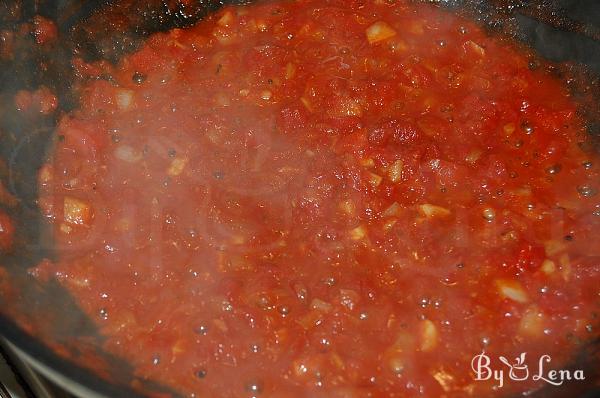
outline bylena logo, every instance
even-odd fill
[[[492,379],[496,381],[499,388],[503,387],[505,383],[505,377],[513,381],[524,381],[530,379],[534,381],[543,381],[552,385],[558,386],[562,385],[565,381],[574,380],[585,380],[585,378],[583,370],[547,370],[552,358],[548,355],[542,355],[537,362],[537,369],[530,369],[526,362],[526,352],[522,353],[511,362],[503,356],[498,357],[499,364],[492,364],[491,358],[484,352],[473,357],[471,364],[472,369],[475,374],[475,380],[480,381],[488,380]]]

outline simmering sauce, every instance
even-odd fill
[[[104,349],[132,363],[137,376],[158,382],[187,397],[428,397],[501,396],[540,387],[544,382],[506,380],[500,389],[496,380],[476,381],[471,366],[473,357],[485,351],[500,369],[499,355],[512,361],[524,351],[531,366],[545,353],[553,358],[547,369],[563,367],[586,341],[598,336],[600,253],[600,160],[580,148],[588,139],[575,102],[564,85],[515,45],[487,34],[475,24],[434,6],[397,1],[327,1],[305,0],[223,8],[191,28],[155,34],[137,51],[115,66],[74,62],[83,79],[79,109],[62,117],[49,161],[40,172],[40,206],[55,234],[57,258],[30,271],[40,279],[55,278],[68,289],[106,338]],[[9,240],[0,232],[0,248]]]

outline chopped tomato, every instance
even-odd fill
[[[0,209],[0,251],[4,252],[8,252],[12,250],[14,241],[15,227],[12,220],[9,215],[4,212]]]

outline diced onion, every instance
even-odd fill
[[[241,256],[237,255],[228,255],[223,252],[218,252],[217,256],[217,260],[218,270],[221,272],[226,272],[234,270],[239,271],[243,270],[246,271],[250,271],[254,269],[252,264],[245,259]]]
[[[363,226],[358,226],[350,231],[350,238],[353,240],[359,240],[363,239],[366,235],[366,232]]]
[[[541,266],[541,271],[546,274],[549,275],[555,272],[556,268],[554,261],[547,259],[545,260],[544,260]]]
[[[491,82],[489,80],[475,76],[471,78],[472,86],[473,88],[483,90],[487,90],[491,86]]]
[[[268,26],[266,22],[263,20],[259,20],[257,21],[256,22],[256,26],[260,32],[265,32],[268,30]]]
[[[345,368],[345,364],[343,360],[340,356],[340,355],[335,352],[334,352],[330,354],[330,358],[331,362],[338,370],[342,370]]]
[[[369,172],[368,175],[368,182],[374,187],[376,187],[380,185],[383,179],[380,175],[373,173]]]
[[[526,292],[520,283],[516,281],[512,280],[503,279],[499,279],[495,282],[501,296],[502,296],[516,302],[523,303],[527,302],[529,300]]]
[[[235,37],[231,30],[221,27],[217,27],[213,30],[212,34],[214,38],[215,37],[220,44],[224,45],[228,45],[234,42]]]
[[[48,183],[52,181],[53,177],[53,171],[51,165],[47,163],[48,164],[44,164],[40,170],[38,179],[40,184],[43,185]]]
[[[351,216],[355,215],[356,206],[355,206],[354,202],[350,199],[343,200],[345,201],[340,202],[339,207],[343,212],[349,216]]]
[[[66,234],[70,234],[72,231],[72,227],[64,223],[61,223],[59,228],[62,233]]]
[[[69,224],[80,225],[87,225],[91,220],[91,208],[88,203],[76,198],[66,196],[63,201],[63,216],[65,223]]]
[[[400,213],[399,212],[401,209],[400,205],[396,202],[393,202],[381,215],[384,217],[389,217],[396,216]]]
[[[480,45],[470,40],[465,43],[465,48],[470,50],[477,55],[482,58],[485,57],[486,53],[485,49]]]
[[[450,392],[453,388],[453,386],[455,382],[455,377],[451,374],[447,372],[442,369],[432,374],[433,378],[437,381],[445,392]]]
[[[484,208],[482,212],[482,214],[483,218],[490,222],[493,221],[496,216],[495,210],[492,208]]]
[[[474,149],[465,157],[465,161],[471,164],[473,164],[481,157],[482,153],[482,151],[478,149]]]
[[[322,300],[316,298],[312,300],[310,305],[312,309],[316,310],[323,313],[327,313],[331,311],[332,309],[332,305]]]
[[[411,350],[415,345],[415,338],[412,334],[405,330],[399,332],[395,339],[394,343],[389,349],[390,351],[397,352],[401,352]],[[391,315],[386,323],[388,328],[392,327],[397,320],[395,316]]]
[[[117,91],[116,96],[116,102],[119,109],[123,110],[127,110],[132,105],[133,101],[133,91],[131,90],[125,89],[121,89]]]
[[[231,237],[231,243],[235,245],[242,245],[246,243],[246,238],[242,235],[241,235],[236,234]]]
[[[295,76],[296,72],[296,65],[292,63],[288,63],[286,66],[285,71],[285,79],[289,80],[293,78]]]
[[[387,362],[389,370],[394,373],[397,374],[401,374],[403,371],[405,366],[405,362],[402,356],[398,353],[390,357]]]
[[[308,330],[316,326],[317,326],[323,322],[323,318],[324,316],[322,311],[315,310],[313,309],[305,315],[298,319],[297,322],[300,325],[305,329]]]
[[[313,112],[313,108],[312,104],[309,99],[305,97],[301,97],[300,100],[304,106],[309,112]]]
[[[514,123],[508,123],[503,126],[503,130],[505,134],[507,137],[512,135],[516,129],[516,127]]]
[[[218,25],[223,27],[227,27],[233,22],[234,16],[233,18],[233,13],[230,11],[226,11],[222,16],[217,22]]]
[[[116,229],[120,231],[126,231],[130,230],[131,226],[132,226],[132,222],[130,218],[122,218],[118,220],[115,225]]]
[[[511,192],[514,194],[514,195],[522,197],[531,196],[532,190],[531,192],[531,188],[527,186],[523,186],[523,187],[518,188]]]
[[[227,326],[227,325],[224,320],[218,318],[213,320],[213,323],[217,329],[224,333],[228,331],[229,329]]]
[[[177,176],[181,174],[187,164],[188,160],[185,158],[177,158],[173,159],[166,173],[170,176]]]
[[[408,46],[406,42],[400,39],[396,38],[391,40],[388,43],[388,48],[394,53],[402,53],[407,51],[408,50]]]
[[[397,220],[393,219],[389,219],[385,221],[383,225],[383,229],[386,231],[389,231],[397,222]]]
[[[261,98],[266,101],[266,100],[270,100],[272,97],[272,92],[269,90],[263,90],[261,93]]]
[[[371,158],[364,158],[359,161],[359,162],[361,166],[369,168],[374,166],[375,164],[373,159]]]
[[[214,99],[215,103],[219,106],[226,107],[231,105],[231,101],[229,96],[223,92],[221,91],[215,95]]]
[[[390,180],[394,183],[401,181],[402,177],[402,172],[404,164],[402,160],[396,160],[388,169],[388,176]]]
[[[115,149],[114,154],[117,159],[121,160],[126,162],[133,163],[137,162],[143,158],[140,152],[128,145],[120,145]]]
[[[366,34],[368,42],[371,44],[373,44],[393,37],[398,33],[386,23],[382,21],[378,21],[373,24],[366,29]]]
[[[419,206],[419,210],[421,214],[428,218],[449,216],[451,214],[450,210],[446,209],[446,208],[430,204],[424,204]]]
[[[421,351],[430,351],[434,349],[437,345],[439,337],[438,331],[434,323],[430,320],[422,320],[420,326],[420,334],[421,342],[420,347]]]
[[[539,336],[543,333],[544,325],[544,316],[536,306],[532,305],[526,310],[521,319],[519,325],[519,330],[521,334],[533,336]]]
[[[557,240],[550,240],[544,243],[545,250],[545,254],[550,257],[555,255],[565,250],[566,249],[566,245],[562,242]]]

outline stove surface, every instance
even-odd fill
[[[8,347],[0,342],[0,398],[77,398],[58,387],[34,370],[27,364],[14,352]]]
[[[27,396],[18,383],[14,374],[4,358],[5,357],[0,357],[0,398],[27,398]]]

